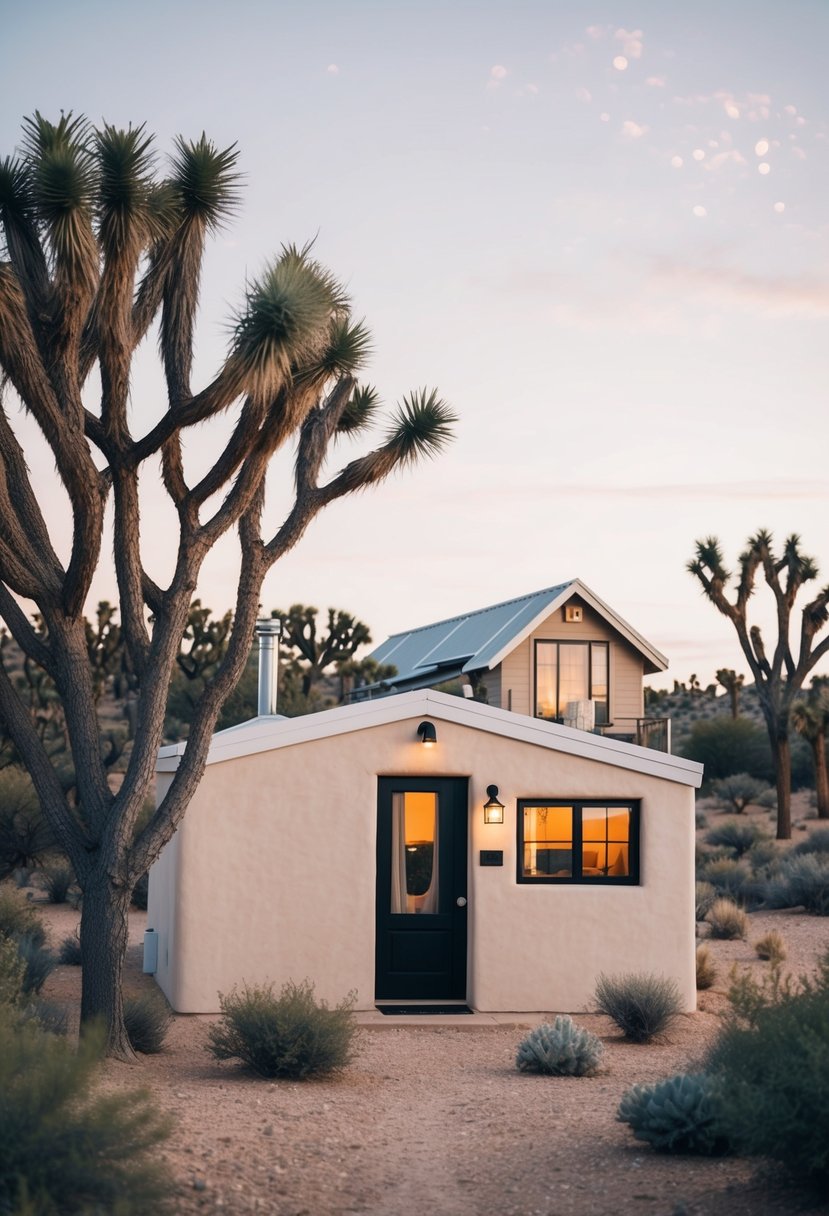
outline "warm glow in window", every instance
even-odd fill
[[[391,912],[417,914],[437,912],[438,878],[435,865],[437,836],[437,795],[433,792],[406,792],[393,795],[392,822],[392,881]]]
[[[607,880],[635,880],[638,876],[635,855],[635,826],[638,821],[638,808],[636,803],[602,805],[579,801],[567,804],[530,801],[519,803],[519,881],[554,882],[558,880],[596,882]]]

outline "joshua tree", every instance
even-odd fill
[[[306,700],[325,669],[335,663],[345,663],[352,659],[358,647],[371,642],[369,627],[343,610],[328,608],[326,632],[318,633],[317,617],[318,611],[316,607],[294,604],[287,612],[277,609],[271,614],[282,621],[282,644],[290,658],[296,663],[301,682],[301,694]]]
[[[734,601],[727,599],[726,590],[731,574],[724,567],[719,542],[713,537],[696,543],[696,557],[688,563],[688,569],[699,581],[705,593],[721,613],[732,621],[753,676],[769,737],[776,775],[778,807],[777,839],[789,839],[791,835],[791,763],[789,738],[792,705],[808,674],[829,649],[829,636],[815,646],[815,637],[828,620],[829,586],[822,589],[801,611],[799,643],[794,651],[790,638],[791,617],[800,587],[817,578],[818,570],[813,559],[800,553],[800,538],[794,534],[786,540],[781,556],[774,553],[771,533],[761,530],[747,541],[747,549],[739,558],[740,573]],[[770,658],[758,626],[748,626],[748,601],[754,591],[759,569],[776,602],[777,636]]]
[[[829,819],[829,776],[827,772],[826,741],[829,730],[829,677],[814,677],[805,701],[797,701],[792,708],[792,721],[795,728],[808,742],[812,750],[815,774],[815,784],[818,814],[819,819]]]
[[[197,389],[191,382],[199,283],[206,239],[234,211],[238,200],[237,151],[217,149],[204,135],[194,142],[177,139],[168,177],[157,177],[151,138],[143,128],[92,127],[82,118],[65,115],[55,124],[38,114],[25,122],[21,153],[0,163],[0,216],[6,256],[0,263],[0,369],[50,448],[74,530],[68,562],[57,553],[10,409],[0,406],[0,615],[24,654],[48,675],[60,698],[77,782],[77,806],[70,805],[52,761],[14,684],[0,666],[0,719],[30,774],[50,827],[71,861],[82,890],[83,1023],[104,1019],[110,1054],[132,1059],[122,1017],[121,979],[131,890],[174,833],[201,778],[217,714],[242,672],[249,652],[264,574],[296,544],[321,508],[441,449],[450,437],[454,416],[433,390],[405,397],[375,448],[331,475],[322,472],[336,439],[361,434],[378,414],[378,394],[354,380],[371,347],[367,327],[352,318],[350,299],[336,278],[314,260],[309,249],[287,246],[247,288],[245,302],[233,321],[226,358],[212,381]],[[237,533],[240,565],[232,626],[225,650],[195,710],[182,762],[152,819],[136,836],[136,822],[152,783],[169,683],[186,632],[202,563],[218,539]],[[83,608],[101,557],[105,511],[112,512],[120,629],[138,687],[135,736],[120,790],[112,792],[101,756],[96,706],[96,673],[89,657]],[[166,587],[154,580],[145,563],[140,509],[144,493],[166,493],[177,519],[175,567]],[[133,354],[157,319],[166,395],[146,413],[130,403]],[[287,443],[294,447],[293,502],[280,525],[263,530],[265,478],[272,455]],[[189,429],[228,414],[231,438],[214,448],[211,468],[195,477],[188,471],[183,442]],[[20,601],[33,601],[44,623],[42,633],[32,627]],[[100,377],[100,409],[89,409],[95,367]],[[160,456],[163,490],[153,483],[152,462]]]
[[[745,678],[743,674],[738,675],[734,669],[718,669],[716,673],[717,680],[726,690],[730,696],[731,714],[732,718],[736,720],[739,715],[739,695],[744,683]]]

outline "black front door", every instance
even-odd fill
[[[466,999],[468,781],[464,778],[379,778],[378,801],[376,955],[376,998],[395,1000],[462,1000]]]

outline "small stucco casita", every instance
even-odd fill
[[[598,973],[653,972],[675,979],[687,1010],[695,1006],[694,791],[701,781],[701,766],[668,754],[426,688],[291,719],[266,716],[215,734],[202,781],[181,825],[150,873],[148,920],[157,940],[157,981],[176,1011],[215,1012],[219,994],[238,984],[312,979],[319,996],[331,1002],[354,990],[360,1010],[384,1002],[465,1002],[479,1011],[579,1011],[590,1003]],[[182,755],[184,744],[160,749],[157,791],[162,798]]]

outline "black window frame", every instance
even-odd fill
[[[587,648],[588,691],[590,700],[597,700],[593,696],[593,646],[601,646],[605,648],[606,660],[607,697],[605,701],[606,721],[598,725],[610,725],[610,642],[600,639],[581,638],[575,639],[549,638],[536,638],[534,643],[533,662],[533,688],[534,716],[543,721],[562,722],[560,696],[560,685],[561,671],[560,650],[561,646],[583,646]],[[552,717],[547,717],[539,711],[538,688],[538,649],[540,645],[553,645],[557,646],[556,667],[556,703],[560,713]]]
[[[549,796],[538,798],[521,798],[517,800],[517,858],[516,865],[517,883],[527,885],[577,885],[616,886],[640,886],[640,836],[641,802],[637,799],[608,797],[604,798],[582,798]],[[528,876],[523,873],[524,845],[524,809],[531,807],[570,807],[573,813],[572,876]],[[595,876],[582,874],[582,809],[616,807],[630,810],[629,865],[630,871],[628,875],[615,876],[607,875]]]

